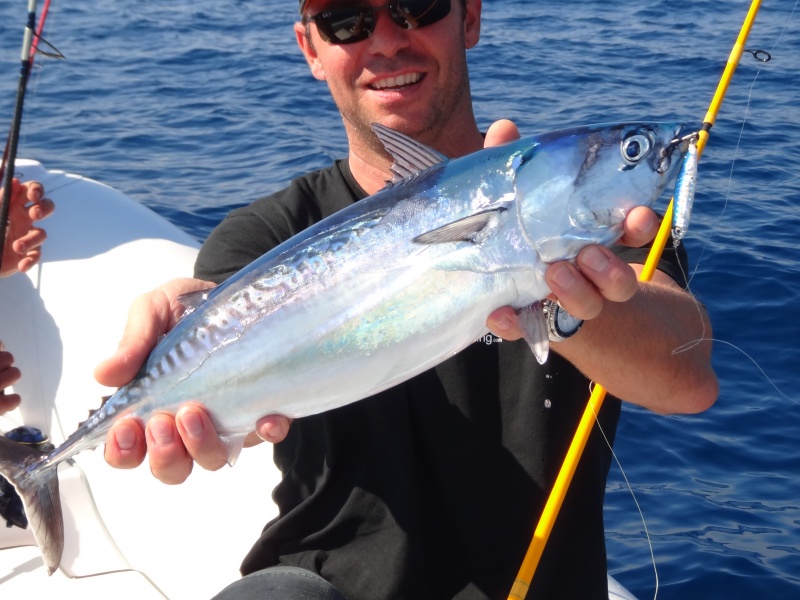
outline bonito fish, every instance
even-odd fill
[[[674,124],[631,123],[575,128],[527,138],[452,160],[388,128],[375,124],[374,130],[394,159],[395,180],[377,194],[358,202],[284,242],[202,297],[186,298],[187,313],[158,344],[137,377],[121,389],[59,446],[47,454],[0,437],[0,471],[18,491],[49,571],[57,569],[64,546],[56,466],[82,450],[100,445],[115,420],[131,416],[146,421],[154,412],[175,411],[188,400],[205,405],[219,433],[229,439],[231,464],[258,418],[271,414],[300,417],[339,407],[398,384],[452,356],[486,333],[486,317],[496,308],[509,305],[524,311],[525,337],[541,362],[546,358],[548,338],[541,302],[550,292],[544,280],[545,268],[553,261],[574,258],[587,243],[612,244],[622,235],[621,223],[631,207],[652,205],[675,175],[689,143],[679,139],[682,127]]]

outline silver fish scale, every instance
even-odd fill
[[[295,254],[287,256],[285,261],[273,267],[254,281],[233,294],[229,301],[225,301],[225,294],[220,296],[215,307],[205,312],[201,321],[184,332],[184,337],[146,368],[145,373],[127,387],[126,393],[114,396],[103,412],[112,415],[119,409],[138,401],[150,394],[150,389],[157,381],[174,374],[183,379],[202,365],[203,361],[220,346],[236,341],[251,322],[259,319],[287,301],[288,297],[310,284],[315,278],[330,274],[332,268],[341,263],[338,258],[364,235],[375,227],[388,211],[383,211],[364,220],[355,220],[350,227],[344,230],[335,230],[311,240],[305,248]],[[183,368],[191,364],[191,369]]]
[[[232,295],[228,303],[229,313],[244,323],[254,321],[283,303],[290,296],[306,286],[315,278],[331,274],[331,270],[342,264],[341,255],[349,250],[367,233],[373,230],[389,211],[380,211],[367,219],[354,221],[349,228],[342,230],[334,230],[312,238],[305,247],[268,270],[251,283]]]

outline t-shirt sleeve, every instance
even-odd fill
[[[329,168],[313,172],[296,179],[285,189],[255,201],[250,205],[233,210],[211,233],[202,247],[196,260],[194,274],[196,278],[221,283],[268,251],[322,219],[351,204],[364,195],[352,178],[347,167],[346,161],[338,161]]]
[[[282,237],[275,226],[257,214],[252,205],[232,211],[211,233],[201,248],[195,263],[194,276],[199,279],[221,283],[238,271],[273,247],[279,244]]]

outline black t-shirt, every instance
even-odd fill
[[[569,363],[552,351],[546,365],[539,365],[525,342],[508,342],[489,337],[479,341],[437,367],[373,397],[314,416],[295,420],[285,441],[275,446],[274,457],[284,477],[272,494],[281,512],[266,528],[242,564],[243,575],[278,564],[307,568],[331,581],[348,600],[451,599],[506,598],[531,539],[532,534],[588,399],[590,383]],[[312,224],[365,196],[350,172],[346,160],[297,179],[287,189],[232,212],[211,234],[197,258],[195,277],[220,282],[273,247]],[[612,457],[609,448],[595,425],[538,567],[527,598],[607,600],[607,571],[602,510],[606,478]],[[621,407],[617,398],[606,398],[599,418],[605,435],[612,444]],[[666,253],[660,267],[680,282],[680,270],[674,252]],[[630,262],[643,262],[647,251],[623,249],[623,256]]]

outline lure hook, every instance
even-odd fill
[[[660,150],[660,157],[663,159],[666,155],[669,149],[686,141],[690,141],[691,143],[696,145],[699,139],[700,131],[696,131],[681,137],[675,138],[669,142],[666,146]]]

